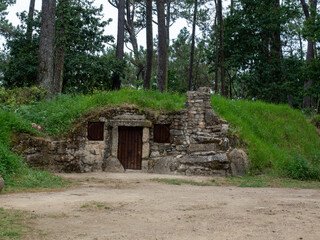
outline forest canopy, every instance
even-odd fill
[[[320,87],[320,59],[318,54],[320,37],[320,14],[317,0],[271,0],[233,0],[229,1],[215,0],[147,0],[143,1],[129,0],[106,0],[107,5],[97,7],[92,0],[52,0],[42,1],[42,11],[35,11],[35,0],[30,0],[29,10],[19,14],[20,22],[19,26],[13,26],[7,17],[8,6],[15,4],[15,0],[5,0],[0,3],[0,33],[6,40],[5,49],[0,54],[0,80],[2,89],[12,89],[18,87],[42,86],[48,93],[49,98],[61,93],[91,93],[102,90],[114,90],[129,86],[138,89],[142,88],[181,93],[207,85],[216,93],[229,98],[261,100],[269,102],[288,104],[295,108],[303,108],[319,111]],[[118,13],[117,33],[106,32],[104,27],[111,22],[103,17],[102,11],[105,6]],[[192,28],[183,27],[176,39],[170,39],[171,25],[179,19],[183,19]],[[137,36],[142,30],[146,30],[146,38],[143,43]]]

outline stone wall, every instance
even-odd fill
[[[171,118],[172,120],[171,127],[172,143],[167,146],[162,144],[153,145],[149,163],[149,172],[155,172],[170,173],[192,175],[216,175],[225,176],[231,174],[230,163],[227,154],[229,147],[229,141],[226,135],[228,129],[228,125],[226,121],[218,118],[211,106],[211,96],[209,88],[200,88],[199,91],[188,92],[187,95],[186,109],[174,114]],[[167,154],[159,154],[155,149],[166,149]],[[170,149],[168,153],[167,147]],[[161,118],[160,122],[164,121]]]
[[[56,140],[45,138],[39,138],[20,134],[19,140],[16,145],[16,149],[23,154],[30,165],[58,172],[81,172],[104,171],[121,172],[125,171],[117,157],[118,145],[118,126],[140,127],[143,129],[142,144],[142,171],[154,173],[167,173],[191,175],[212,175],[227,176],[236,171],[242,175],[245,171],[238,168],[246,169],[248,161],[240,160],[246,157],[244,152],[238,152],[229,146],[229,140],[227,136],[228,125],[226,121],[218,118],[211,106],[211,96],[209,88],[200,88],[199,91],[188,92],[184,110],[167,113],[161,113],[157,114],[151,111],[141,111],[136,106],[116,107],[106,108],[90,114],[79,123],[65,140]],[[87,136],[87,126],[90,121],[104,122],[104,141],[88,141]],[[153,128],[154,124],[170,124],[170,143],[154,143]],[[231,159],[235,159],[233,164]]]

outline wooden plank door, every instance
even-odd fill
[[[118,158],[122,164],[125,169],[128,169],[141,170],[142,156],[142,128],[140,127],[118,127]]]

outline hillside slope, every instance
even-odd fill
[[[216,112],[230,123],[232,127],[232,131],[239,133],[240,138],[247,149],[249,154],[251,169],[254,173],[260,172],[267,173],[271,173],[298,179],[316,179],[320,180],[320,138],[316,127],[309,123],[306,118],[300,111],[292,109],[287,105],[280,105],[270,104],[258,101],[235,100],[227,100],[221,97],[212,95],[212,105]]]
[[[213,94],[212,99],[212,107],[219,115],[230,123],[231,134],[239,134],[242,144],[248,151],[251,165],[250,172],[254,174],[263,173],[305,180],[313,179],[320,180],[320,139],[316,128],[308,122],[303,114],[284,105],[277,105],[260,102],[227,100]],[[172,94],[149,91],[125,89],[115,92],[99,92],[92,95],[62,95],[52,100],[46,100],[34,103],[30,105],[10,106],[1,105],[0,120],[0,170],[4,173],[6,180],[14,182],[12,177],[24,173],[19,170],[26,168],[21,158],[12,152],[10,148],[10,135],[15,132],[28,132],[33,134],[54,136],[61,137],[67,134],[75,123],[80,120],[83,115],[109,105],[117,105],[134,104],[141,108],[148,108],[158,111],[169,111],[182,109],[186,99],[185,95]],[[32,122],[42,126],[43,130],[38,132],[30,126]]]

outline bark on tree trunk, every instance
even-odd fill
[[[305,0],[300,0],[306,19],[309,20],[311,17],[311,20],[314,24],[315,20],[314,11],[317,7],[317,0],[309,0],[310,7],[308,4],[306,4]],[[308,44],[307,45],[307,52],[306,59],[307,63],[310,63],[314,57],[314,43],[311,38],[307,39]],[[302,105],[303,108],[308,108],[312,107],[312,99],[310,95],[308,95],[304,97]],[[313,83],[313,79],[310,79],[304,83],[304,89],[306,90],[311,87],[312,87]]]
[[[56,0],[42,0],[42,15],[39,48],[38,70],[37,77],[37,83],[43,86],[44,89],[48,91],[48,97],[52,97],[56,93],[55,89],[54,78],[54,53],[55,31],[55,22],[56,4]]]
[[[225,85],[225,78],[224,59],[224,52],[223,33],[223,24],[222,5],[222,0],[218,0],[218,18],[220,34],[220,73],[221,80],[220,78],[221,84],[221,93],[223,96],[227,96],[227,93]]]
[[[125,16],[125,0],[119,0],[118,13],[118,23],[117,42],[116,53],[116,57],[119,61],[119,62],[123,61],[124,51],[124,36]],[[112,90],[119,90],[121,86],[120,73],[116,72],[114,77],[112,85]]]
[[[137,80],[139,79],[139,75],[142,74],[142,78],[144,79],[144,65],[142,62],[141,57],[139,53],[138,44],[136,35],[134,22],[135,6],[135,0],[126,0],[126,16],[125,25],[130,37],[130,41],[132,45],[135,58],[135,62],[133,64],[137,66],[138,67]],[[131,7],[132,5],[132,9],[131,11]]]
[[[146,89],[150,89],[151,85],[152,64],[153,54],[153,37],[152,18],[152,0],[146,0],[146,43],[147,47],[146,66],[146,71],[144,81],[144,88]]]
[[[34,14],[35,4],[35,0],[30,0],[29,11],[28,16],[27,27],[26,38],[29,40],[33,39],[32,38],[33,25],[32,23]]]
[[[156,1],[157,5],[158,27],[158,87],[161,92],[166,91],[167,89],[167,43],[165,17],[164,8],[164,4],[165,0],[158,0]]]
[[[283,78],[282,73],[282,53],[281,32],[281,28],[280,23],[277,23],[276,28],[273,32],[272,35],[272,40],[270,41],[271,47],[271,55],[272,61],[274,68],[272,74],[274,78],[274,83],[275,81],[278,86],[278,84],[281,80]],[[274,12],[278,19],[280,20],[280,0],[275,0],[274,5]],[[282,93],[279,92],[279,90],[275,89],[276,92],[274,93],[275,97],[275,100],[280,98],[280,97]]]
[[[59,26],[58,33],[56,49],[56,53],[55,72],[55,87],[57,92],[62,92],[63,80],[64,61],[65,57],[65,47],[63,43],[65,39],[65,14],[64,12],[66,7],[69,0],[62,0],[60,3],[60,8],[59,15],[56,17],[60,18],[61,25]]]
[[[216,52],[215,61],[215,83],[214,87],[215,93],[218,93],[218,83],[219,79],[218,72],[219,54],[219,36],[217,22],[218,15],[217,6],[216,0],[215,0],[216,12],[215,20],[214,24],[215,34],[215,48]]]
[[[191,89],[191,86],[193,71],[194,52],[195,44],[195,38],[196,24],[197,16],[198,0],[195,0],[194,11],[193,18],[192,35],[192,41],[191,45],[190,60],[189,70],[188,81],[188,91],[192,90]]]
[[[168,48],[170,45],[170,25],[171,11],[170,13],[171,0],[167,0],[166,18],[166,36]]]

